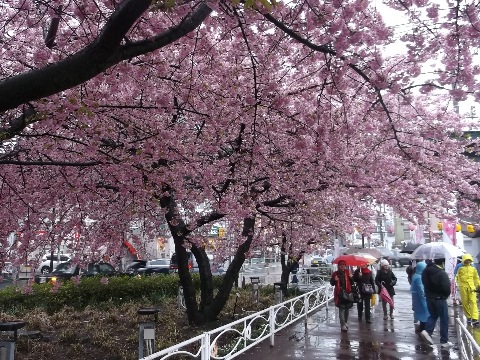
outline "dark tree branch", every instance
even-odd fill
[[[30,101],[36,100],[53,95],[81,84],[100,74],[110,67],[124,60],[159,49],[176,41],[190,32],[203,23],[212,11],[208,6],[202,3],[190,14],[177,25],[172,27],[164,33],[144,41],[133,43],[122,44],[126,34],[142,15],[152,4],[152,0],[124,0],[117,9],[110,17],[102,31],[95,41],[83,49],[66,59],[40,69],[37,69],[8,78],[0,82],[0,113],[17,107]]]
[[[46,47],[50,49],[54,47],[55,43],[55,40],[57,33],[60,21],[60,13],[62,10],[62,6],[60,5],[57,10],[55,15],[52,19],[48,30],[45,37],[45,43]]]

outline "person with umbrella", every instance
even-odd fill
[[[382,302],[383,313],[384,315],[383,319],[386,320],[388,319],[387,302],[389,306],[389,310],[390,318],[394,320],[393,309],[394,311],[393,301],[395,293],[394,287],[397,283],[397,279],[394,273],[390,268],[390,264],[386,259],[382,259],[380,263],[381,269],[377,273],[375,278],[375,282],[380,290],[380,295],[382,295],[382,291],[387,292],[389,296],[385,295],[386,296],[381,296]],[[383,287],[386,290],[382,290]]]
[[[433,345],[433,341],[431,337],[435,328],[437,320],[440,319],[440,340],[442,348],[447,349],[454,345],[449,342],[448,329],[449,324],[447,299],[451,294],[451,283],[449,278],[444,269],[445,258],[434,258],[433,262],[429,262],[422,274],[422,281],[424,286],[425,294],[429,316],[424,330],[419,334],[430,344]]]
[[[357,283],[361,297],[361,301],[357,303],[358,318],[360,322],[362,319],[363,311],[365,311],[365,319],[367,323],[371,323],[370,317],[371,299],[374,292],[374,280],[372,274],[367,265],[365,265],[354,270],[353,279]]]
[[[467,318],[467,325],[473,324],[474,326],[479,325],[478,316],[478,310],[476,292],[475,292],[480,285],[480,279],[476,268],[472,266],[473,260],[471,254],[467,254],[462,257],[463,266],[458,268],[455,279],[458,285],[464,313]]]
[[[334,299],[335,305],[339,311],[339,318],[342,332],[348,331],[348,325],[349,309],[353,306],[353,302],[346,300],[341,296],[341,292],[345,291],[348,295],[351,291],[351,286],[352,276],[346,267],[346,260],[339,260],[337,264],[339,268],[332,275],[330,282],[331,286],[335,286],[334,291]]]

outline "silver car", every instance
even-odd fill
[[[138,275],[148,275],[156,273],[169,274],[170,272],[170,267],[171,263],[170,259],[160,258],[162,259],[156,259],[150,260],[146,262],[145,267],[142,267],[137,270]]]

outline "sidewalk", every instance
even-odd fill
[[[348,332],[340,332],[337,309],[331,304],[328,310],[322,309],[308,318],[307,325],[302,319],[294,325],[277,333],[275,337],[275,345],[271,348],[269,341],[265,341],[238,358],[245,360],[284,359],[324,359],[359,360],[378,359],[387,360],[400,359],[404,360],[419,359],[461,359],[457,347],[447,350],[441,349],[439,345],[430,346],[414,332],[413,315],[411,308],[411,297],[404,267],[393,269],[398,279],[396,288],[394,320],[383,320],[383,313],[381,304],[375,306],[371,324],[358,321],[356,306],[350,309],[349,326]],[[454,313],[459,307],[449,306],[451,316],[449,334],[451,343],[457,344],[457,340],[454,325]],[[439,322],[436,327],[432,337],[435,343],[439,343]]]

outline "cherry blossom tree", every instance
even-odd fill
[[[188,2],[177,4],[140,0],[77,2],[23,0],[2,5],[0,15],[3,23],[0,104],[2,222],[0,232],[2,240],[12,231],[22,231],[19,251],[24,254],[60,240],[76,229],[81,229],[81,242],[76,244],[76,253],[106,245],[112,253],[119,250],[132,221],[140,223],[146,237],[154,237],[162,223],[168,224],[179,260],[179,276],[184,289],[188,319],[195,324],[214,320],[220,312],[249,251],[278,243],[297,257],[334,232],[356,224],[366,224],[372,216],[371,203],[391,204],[401,215],[415,217],[421,224],[424,211],[442,213],[462,192],[467,212],[470,198],[479,196],[473,183],[479,167],[463,156],[462,122],[448,104],[475,95],[478,77],[473,54],[478,45],[478,10],[469,5],[442,12],[433,4],[390,3],[411,17],[412,30],[400,39],[384,23],[379,12],[368,1],[300,2]],[[233,256],[219,292],[214,295],[211,272],[204,242],[210,226],[218,220],[228,223],[228,238],[218,240],[214,247],[218,258]],[[199,264],[202,288],[199,303],[187,267],[187,248],[191,249]],[[389,58],[384,53],[385,47],[396,41],[407,46],[406,53]],[[426,78],[425,66],[436,64]],[[84,226],[86,219],[96,220],[89,227]],[[421,20],[424,10],[431,20]],[[283,281],[291,269],[284,267]],[[432,20],[443,26],[434,29]]]

